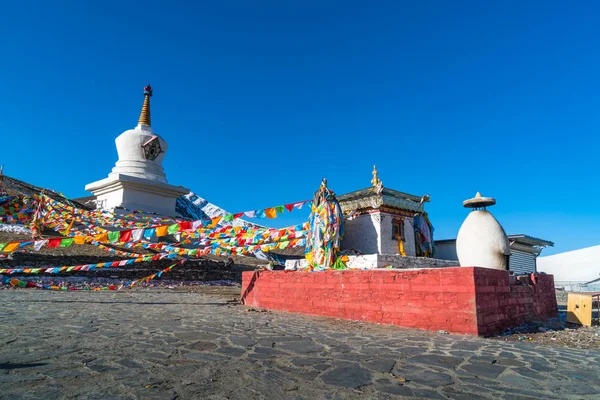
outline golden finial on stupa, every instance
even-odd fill
[[[371,181],[373,187],[376,187],[382,183],[378,177],[378,172],[376,168],[376,165],[374,165],[374,168],[372,173],[373,177],[373,178]]]
[[[144,93],[145,97],[140,116],[138,122],[138,124],[142,125],[151,126],[150,103],[150,98],[152,95],[152,89],[150,85],[147,85],[144,89]]]

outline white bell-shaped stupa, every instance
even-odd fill
[[[474,198],[463,201],[464,207],[473,208],[463,223],[458,233],[456,244],[457,255],[461,266],[466,267],[482,267],[503,270],[507,270],[510,253],[510,245],[506,234],[503,228],[491,213],[485,208],[496,204],[495,199],[488,197],[484,197],[478,192]]]
[[[129,210],[138,210],[170,216],[176,216],[175,208],[176,198],[189,193],[189,189],[179,186],[168,185],[162,164],[168,146],[166,141],[151,129],[150,98],[152,94],[152,89],[149,84],[144,90],[145,97],[137,127],[124,132],[115,139],[118,156],[118,160],[108,178],[86,185],[85,189],[93,193],[96,197],[97,208],[112,210],[119,207]]]

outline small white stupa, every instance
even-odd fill
[[[472,209],[459,230],[456,242],[456,248],[459,261],[462,267],[482,267],[503,270],[508,270],[508,265],[510,254],[510,245],[506,234],[503,228],[491,213],[485,208],[496,204],[496,199],[489,197],[483,197],[478,191],[475,197],[464,201],[463,206]]]
[[[85,190],[93,193],[96,198],[97,208],[111,210],[120,207],[130,210],[137,210],[169,216],[176,216],[176,198],[188,194],[190,190],[181,186],[169,185],[161,163],[168,148],[167,142],[151,129],[150,98],[152,94],[152,89],[149,85],[143,89],[145,97],[137,127],[124,132],[115,139],[118,155],[118,161],[107,178],[86,185]]]

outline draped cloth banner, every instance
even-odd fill
[[[306,241],[305,256],[311,268],[316,269],[328,269],[333,267],[337,260],[340,248],[344,225],[343,214],[340,206],[333,191],[328,188],[326,180],[324,179],[319,190],[315,193],[312,205],[312,211],[309,217],[310,230]]]

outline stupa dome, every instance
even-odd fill
[[[144,90],[145,97],[137,127],[125,131],[115,139],[118,156],[118,160],[109,176],[121,174],[163,183],[168,183],[162,165],[165,154],[168,149],[168,144],[163,138],[154,132],[151,126],[150,107],[150,98],[152,95],[152,89],[149,84]]]

